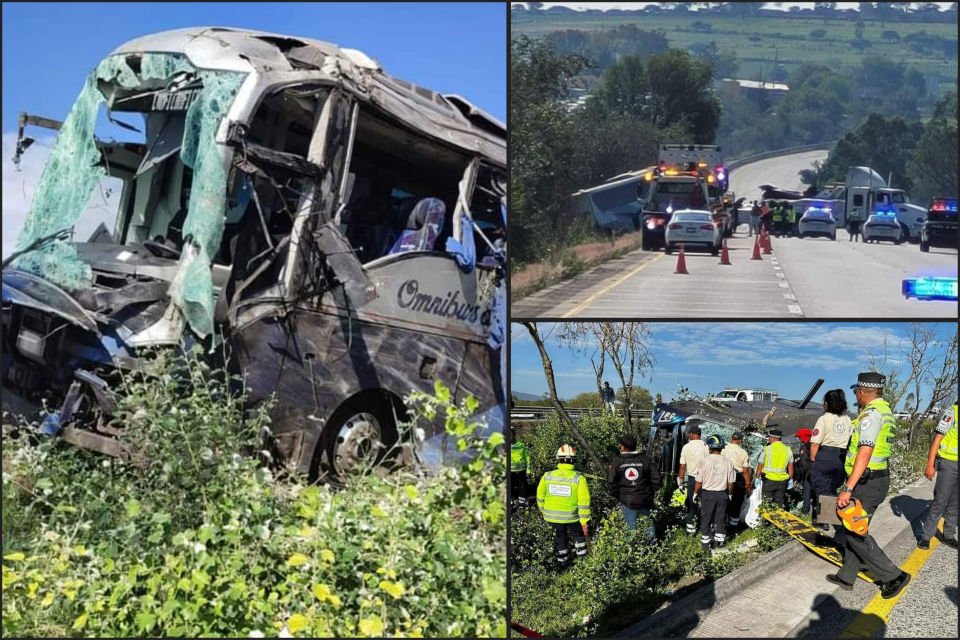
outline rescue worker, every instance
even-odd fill
[[[743,502],[747,493],[753,491],[753,485],[748,452],[740,446],[744,436],[742,432],[734,432],[731,438],[731,442],[723,448],[721,455],[730,460],[736,473],[732,497],[730,501],[728,512],[728,526],[737,527],[740,522],[740,514]]]
[[[928,480],[936,479],[933,502],[917,547],[928,550],[931,538],[935,535],[940,517],[945,516],[941,541],[957,550],[958,518],[958,453],[957,402],[952,407],[944,413],[936,429],[928,454],[928,464],[924,474]]]
[[[528,490],[529,456],[526,444],[522,441],[518,441],[516,437],[516,431],[512,425],[510,430],[511,438],[511,468],[510,485],[512,500],[517,506],[526,506],[527,502]]]
[[[772,214],[773,232],[775,236],[779,238],[783,231],[784,216],[783,205],[779,202],[775,202],[773,205]]]
[[[615,392],[613,388],[611,388],[608,381],[604,381],[604,385],[601,391],[601,397],[606,409],[612,413],[615,413]]]
[[[695,497],[694,485],[696,481],[694,475],[703,459],[709,454],[707,446],[700,440],[701,430],[698,425],[690,425],[687,430],[689,441],[681,448],[679,473],[677,479],[678,485],[686,484],[686,497],[685,504],[686,512],[685,519],[686,531],[688,535],[694,535],[696,531],[696,517],[697,509],[694,501]]]
[[[852,385],[860,412],[855,420],[845,462],[846,481],[838,490],[837,509],[843,509],[859,498],[866,515],[873,514],[885,498],[890,484],[888,464],[896,423],[891,409],[882,396],[886,376],[877,372],[865,372],[858,375],[857,383]],[[911,575],[900,570],[886,555],[869,532],[865,536],[847,530],[844,540],[843,565],[837,573],[828,575],[827,580],[846,590],[852,590],[859,572],[864,572],[879,586],[881,598],[889,599],[899,594],[911,579]]]
[[[557,450],[558,468],[544,474],[539,483],[537,491],[537,504],[544,518],[554,530],[554,544],[557,562],[560,569],[568,568],[574,559],[570,552],[570,540],[574,541],[575,554],[579,559],[587,555],[587,544],[586,539],[589,534],[589,522],[591,515],[589,490],[585,476],[576,472],[573,465],[576,452],[572,446],[564,444]]]
[[[782,432],[778,429],[769,429],[768,434],[768,444],[764,449],[764,454],[757,469],[757,475],[763,477],[762,490],[762,498],[771,500],[786,510],[787,506],[786,493],[788,483],[794,476],[793,454],[792,450],[781,442]]]
[[[726,538],[727,511],[732,497],[736,473],[732,462],[720,454],[724,447],[723,439],[717,435],[709,435],[705,441],[709,454],[700,464],[695,474],[695,492],[700,498],[700,506],[701,523],[700,528],[702,549],[709,551],[711,547],[711,528],[714,528],[713,541],[718,548],[725,544]]]
[[[792,204],[788,203],[784,205],[785,209],[785,215],[786,235],[791,236],[795,236],[796,224],[796,213]]]
[[[608,480],[614,493],[617,497],[629,530],[635,532],[638,516],[650,517],[655,492],[660,483],[660,473],[656,466],[647,458],[637,452],[637,442],[635,437],[629,434],[622,437],[619,442],[620,453],[608,468]],[[655,531],[651,523],[645,533],[649,541],[655,540]]]
[[[853,428],[847,412],[847,403],[843,389],[833,389],[825,393],[823,400],[824,413],[817,420],[810,438],[810,456],[812,463],[810,476],[812,490],[815,495],[837,496],[837,489],[845,478],[844,463],[847,448]],[[834,540],[840,542],[845,534],[842,526],[836,526],[838,536]],[[815,500],[814,507],[817,511],[819,506]]]

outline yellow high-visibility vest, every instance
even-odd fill
[[[951,427],[941,441],[938,450],[938,455],[944,459],[956,462],[958,459],[958,432],[957,427],[958,407],[955,403],[953,407],[953,418]]]
[[[891,453],[891,443],[893,439],[896,427],[896,420],[888,403],[882,398],[877,398],[868,403],[852,423],[854,427],[848,448],[845,464],[845,470],[848,476],[852,471],[859,447],[859,421],[869,410],[874,409],[880,412],[882,420],[882,426],[876,442],[868,465],[868,469],[877,470],[888,469],[888,459]]]
[[[763,471],[764,478],[774,481],[780,481],[789,479],[788,466],[788,462],[790,451],[789,447],[777,440],[764,448],[765,453]]]
[[[582,524],[588,522],[591,516],[590,503],[590,494],[585,477],[575,471],[572,464],[560,463],[557,469],[544,474],[539,483],[537,493],[537,503],[546,522],[566,524],[575,523],[579,520]]]

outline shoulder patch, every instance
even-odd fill
[[[815,428],[812,433],[812,435],[818,435],[819,431],[818,428]]]

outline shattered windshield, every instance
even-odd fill
[[[209,264],[219,248],[223,232],[229,150],[214,141],[218,126],[229,109],[245,74],[195,68],[184,56],[164,53],[117,54],[103,60],[89,76],[62,126],[38,184],[32,205],[17,243],[17,251],[32,246],[36,240],[60,230],[76,228],[102,178],[109,176],[123,180],[117,223],[105,241],[121,244],[145,244],[156,257],[180,261],[169,294],[195,332],[206,336],[213,328],[213,287]],[[91,266],[80,258],[75,245],[56,239],[18,257],[13,266],[35,273],[69,291],[89,290],[93,283]],[[100,140],[94,130],[101,110],[116,127],[135,133],[135,141]]]

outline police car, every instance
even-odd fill
[[[666,226],[665,237],[665,252],[669,254],[682,243],[687,250],[692,246],[708,249],[713,255],[718,255],[721,242],[721,233],[710,212],[705,210],[683,209],[674,213]]]
[[[958,232],[957,199],[934,197],[929,207],[927,219],[923,224],[920,237],[920,252],[928,252],[930,247],[958,247]]]
[[[868,242],[889,241],[899,245],[904,240],[904,235],[902,227],[898,221],[895,212],[889,211],[878,211],[868,217],[861,230],[863,241]]]
[[[833,216],[831,209],[824,207],[808,207],[799,221],[798,226],[798,233],[801,238],[808,237],[819,236],[826,237],[832,240],[836,241],[836,221]]]

